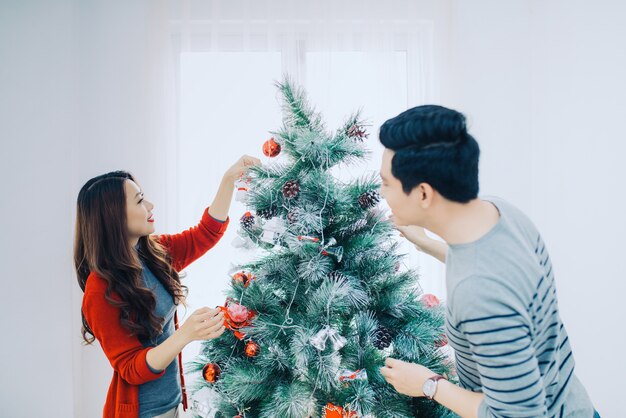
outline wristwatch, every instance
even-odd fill
[[[426,380],[423,386],[422,390],[426,398],[430,400],[433,400],[436,393],[438,385],[438,381],[446,378],[440,375],[436,375]]]

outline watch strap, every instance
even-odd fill
[[[436,383],[440,380],[448,380],[443,376],[439,375],[435,375],[426,380],[428,380],[433,382]],[[435,386],[435,390],[432,395],[433,396],[425,395],[427,399],[432,400],[433,400],[435,395],[436,395],[437,390],[437,386]]]

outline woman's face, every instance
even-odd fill
[[[139,186],[131,180],[126,180],[124,185],[126,197],[126,202],[127,220],[130,238],[136,240],[144,236],[150,235],[155,231],[154,224],[154,220],[152,214],[153,204],[144,198],[144,195]]]

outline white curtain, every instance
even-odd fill
[[[312,52],[332,53],[340,51],[378,52],[407,51],[407,65],[410,76],[406,80],[409,104],[426,102],[434,99],[433,48],[433,10],[429,2],[406,0],[386,2],[368,0],[330,1],[249,0],[219,1],[169,0],[171,29],[175,47],[175,57],[180,52],[251,52],[272,51],[281,53],[283,70],[301,84],[306,84],[305,54]]]

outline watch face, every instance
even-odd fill
[[[436,382],[434,381],[429,379],[424,383],[423,388],[424,395],[429,398],[432,398],[435,392],[436,388]]]

